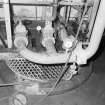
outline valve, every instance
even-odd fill
[[[42,26],[37,26],[36,28],[38,32],[40,32],[42,28],[40,27]]]
[[[28,44],[28,39],[26,35],[27,35],[27,31],[25,26],[23,25],[21,20],[19,20],[19,23],[16,27],[14,31],[15,36],[14,43],[15,47],[21,49],[25,46],[29,45]]]
[[[54,30],[52,27],[52,22],[50,21],[46,21],[45,26],[42,31],[43,36],[42,41],[42,45],[45,47],[48,54],[55,53],[56,53],[55,46],[54,47],[55,41],[55,40],[53,36]]]
[[[28,101],[27,97],[24,93],[18,92],[17,92],[13,94],[11,98],[10,96],[9,104],[10,102],[10,105],[27,105]]]
[[[78,72],[78,64],[76,62],[72,62],[74,63],[70,65],[70,68],[64,76],[63,80],[64,79],[65,80],[69,80],[73,77],[72,76],[77,74]]]
[[[75,39],[72,35],[67,37],[63,40],[63,45],[62,46],[66,51],[67,54],[69,50],[73,45],[73,43]]]

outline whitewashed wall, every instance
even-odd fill
[[[23,5],[19,6],[20,5],[16,6],[13,6],[14,14],[20,16],[29,17],[33,17],[31,18],[36,17],[36,7],[34,6],[21,6]],[[24,3],[33,3],[37,1],[46,1],[53,2],[53,0],[9,0],[12,2],[22,3],[20,2]],[[37,7],[37,17],[42,17],[40,16],[44,17],[41,15],[45,12],[42,11],[45,10],[41,7]],[[0,18],[3,18],[4,17],[4,13],[3,8],[0,8]],[[72,12],[71,17],[76,15],[77,13],[77,11],[76,10],[72,10]],[[61,16],[64,16],[65,9],[63,7],[61,10]],[[3,0],[0,0],[1,3]],[[82,0],[77,0],[80,1]]]
[[[14,14],[19,16],[26,16],[26,17],[36,17],[36,12],[37,12],[37,17],[41,17],[41,15],[42,15],[43,11],[42,12],[43,8],[42,7],[37,7],[37,11],[36,11],[36,7],[35,6],[23,6],[22,5],[20,6],[18,5],[17,6],[15,5],[15,6],[13,6]],[[11,2],[16,2],[19,3],[19,2],[28,3],[30,2],[30,3],[34,3],[35,2],[35,0],[11,0]],[[0,18],[4,17],[4,12],[3,12],[3,8],[0,8]],[[48,1],[52,2],[53,0],[47,0]],[[36,1],[43,1],[43,0],[36,0]],[[3,0],[0,0],[1,3]],[[45,0],[46,1],[46,0]]]

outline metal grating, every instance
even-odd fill
[[[13,57],[6,62],[8,66],[11,70],[17,74],[18,74],[28,79],[40,81],[52,81],[57,79],[61,73],[63,69],[64,64],[48,65],[37,64],[29,61],[19,56],[15,56]]]

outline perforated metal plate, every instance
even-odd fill
[[[51,65],[47,65],[37,64],[29,61],[25,59],[20,56],[14,56],[14,57],[12,56],[7,62],[7,64],[11,70],[17,74],[18,74],[28,79],[42,81],[49,81],[56,80],[59,76],[61,73],[63,69],[64,64]]]

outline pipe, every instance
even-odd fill
[[[101,40],[105,25],[105,16],[104,11],[105,13],[105,8],[104,3],[105,5],[105,0],[101,0],[100,5],[96,19],[93,30],[90,41],[89,45],[87,49],[83,50],[81,45],[82,45],[80,42],[74,51],[71,57],[70,62],[71,62],[75,61],[75,57],[77,57],[77,63],[81,64],[85,64],[87,60],[88,59],[94,55],[98,48]],[[66,59],[67,61],[68,54],[54,54],[50,56],[44,53],[36,53],[29,50],[24,46],[24,49],[21,50],[20,53],[23,57],[29,60],[37,63],[48,64],[63,63],[65,63]]]
[[[7,38],[8,44],[8,48],[12,48],[12,35],[11,26],[10,13],[10,9],[9,0],[4,0],[5,3],[3,4],[4,8],[5,20],[6,28]]]
[[[26,48],[24,48],[24,49],[20,51],[20,53],[22,56],[30,61],[43,64],[54,64],[61,63],[65,63],[68,57],[68,55],[66,54],[61,54],[55,53],[57,54],[48,55],[45,53],[37,53],[30,50]],[[71,63],[73,60],[73,56],[70,60]]]
[[[52,22],[50,21],[46,21],[45,24],[45,26],[42,31],[43,38],[42,39],[42,45],[46,48],[46,52],[49,54],[56,53],[55,46],[54,47],[55,40],[53,36],[54,30],[52,27]]]
[[[100,3],[96,18],[92,33],[89,44],[87,49],[83,50],[81,45],[78,45],[78,46],[75,51],[75,53],[78,52],[77,57],[78,57],[78,61],[80,64],[82,60],[82,62],[87,62],[87,60],[93,56],[96,52],[98,48],[101,41],[102,36],[104,31],[105,25],[105,13],[104,15],[105,11],[105,8],[104,3],[105,5],[105,0],[101,0]]]
[[[98,48],[103,34],[105,26],[105,7],[104,3],[105,5],[105,0],[101,0],[99,8],[96,19],[92,33],[90,41],[89,46],[86,50],[84,50],[82,55],[84,59],[88,59],[92,57],[96,52]]]
[[[94,24],[97,12],[100,1],[101,0],[94,0],[93,4],[92,2],[93,6],[92,9],[93,7],[92,12],[90,18],[89,27],[88,31],[89,29],[89,31],[87,35],[88,39],[89,38],[88,42],[90,39],[91,35]]]

